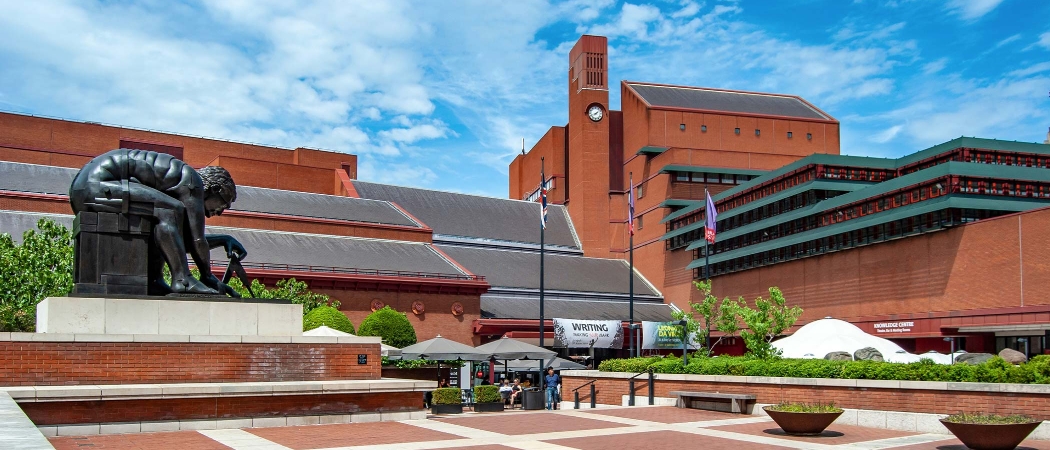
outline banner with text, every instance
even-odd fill
[[[596,348],[611,348],[618,349],[622,348],[624,339],[621,320],[589,320],[559,319],[553,319],[554,329],[555,347],[580,348],[586,348],[592,345]]]
[[[671,349],[682,349],[682,344],[681,336],[683,331],[681,326],[676,322],[662,322],[642,321],[642,350]],[[694,349],[698,347],[695,341],[695,334],[690,339],[690,348]]]

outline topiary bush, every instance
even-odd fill
[[[432,403],[439,405],[454,405],[461,404],[462,402],[460,389],[456,388],[438,388],[433,391],[432,396]]]
[[[323,326],[327,326],[330,328],[352,334],[355,333],[354,327],[349,319],[344,314],[334,307],[328,306],[320,306],[312,310],[304,317],[303,324],[303,331],[308,331]]]
[[[478,403],[497,403],[503,401],[499,393],[499,386],[493,385],[480,385],[473,388],[475,400]]]
[[[416,343],[417,339],[415,331],[412,325],[408,320],[406,314],[394,310],[387,305],[383,308],[375,311],[368,315],[361,323],[358,330],[358,336],[376,336],[381,337],[383,343],[399,348],[403,348]]]

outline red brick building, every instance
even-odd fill
[[[1050,332],[1050,310],[1041,298],[1049,262],[1044,255],[1050,200],[1050,146],[970,138],[958,139],[896,159],[839,156],[839,121],[797,96],[621,81],[621,111],[608,110],[608,57],[605,37],[583,35],[569,54],[569,123],[551,128],[528,153],[519,156],[510,164],[510,197],[532,199],[539,188],[540,158],[544,158],[551,200],[567,207],[588,256],[626,259],[628,246],[626,193],[633,178],[636,193],[634,263],[670,303],[684,309],[698,295],[691,282],[702,277],[708,255],[716,295],[759,297],[772,285],[782,288],[790,302],[806,309],[801,323],[827,316],[850,320],[872,333],[892,337],[913,351],[949,350],[948,336],[970,351],[996,351],[1007,346],[1021,350],[1026,337],[1029,353],[1041,353]],[[705,190],[711,193],[718,209],[718,240],[709,249],[703,245]]]

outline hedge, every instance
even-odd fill
[[[433,404],[448,405],[462,404],[461,394],[461,390],[457,388],[438,388],[433,391],[432,398]]]
[[[383,343],[399,348],[404,348],[417,342],[417,337],[414,329],[405,314],[392,309],[388,305],[368,315],[361,323],[358,330],[360,336],[376,336],[381,337]]]
[[[651,370],[656,373],[777,377],[926,381],[1050,384],[1050,355],[1040,355],[1021,365],[1014,365],[996,356],[984,363],[976,365],[963,364],[943,365],[928,360],[912,363],[898,363],[867,361],[832,361],[820,359],[773,359],[765,360],[746,357],[690,357],[688,365],[683,366],[681,358],[673,356],[663,357],[659,356],[604,360],[599,365],[599,371],[636,373]]]
[[[347,333],[354,334],[354,329],[353,325],[346,315],[341,312],[337,309],[330,306],[320,306],[312,310],[304,317],[303,324],[303,331],[308,331],[323,326],[327,326],[330,328]]]
[[[473,388],[476,403],[499,403],[502,399],[499,393],[499,386],[493,385],[480,385]]]

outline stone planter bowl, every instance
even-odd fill
[[[1038,427],[1041,421],[1033,421],[1028,423],[1012,424],[973,424],[949,422],[942,419],[941,423],[967,447],[976,450],[1007,450],[1016,448],[1028,435]]]
[[[820,434],[840,416],[843,412],[821,413],[793,412],[784,412],[772,410],[768,406],[763,408],[764,410],[784,432],[790,435],[796,435],[807,436]]]
[[[441,414],[463,414],[463,404],[432,404],[431,408],[431,412],[436,415]]]

